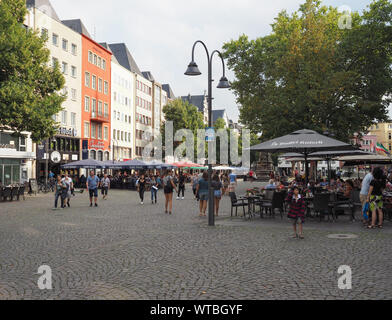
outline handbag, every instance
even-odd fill
[[[367,213],[369,210],[370,205],[369,204],[367,201],[365,205],[364,204],[363,212],[363,216],[366,221],[367,219],[368,221],[369,217]]]

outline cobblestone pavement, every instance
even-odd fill
[[[158,196],[158,205],[153,205],[148,201],[140,206],[137,194],[131,191],[111,191],[109,200],[100,202],[99,208],[89,208],[86,193],[75,195],[70,209],[51,211],[53,194],[27,197],[26,201],[10,203],[0,203],[0,299],[241,299],[392,299],[392,223],[386,222],[384,230],[365,230],[358,222],[352,223],[344,216],[336,223],[307,221],[305,228],[305,240],[291,239],[291,226],[287,219],[257,218],[252,221],[245,221],[240,218],[230,219],[230,202],[227,196],[222,201],[222,215],[216,220],[216,227],[208,227],[206,218],[198,217],[197,204],[187,186],[186,200],[174,200],[174,214],[170,216],[164,214],[162,190]],[[48,264],[53,271],[53,290],[39,290],[37,285],[39,265]],[[338,269],[341,264],[352,267],[352,290],[338,290]],[[349,233],[359,236],[350,240],[328,239],[328,234]],[[238,193],[243,193],[248,184],[242,182],[238,187]]]

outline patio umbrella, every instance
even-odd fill
[[[153,161],[145,162],[148,168],[151,169],[159,169],[157,170],[164,169],[171,169],[175,168],[174,166],[163,162],[158,160],[151,160]]]
[[[106,168],[105,164],[102,162],[97,160],[91,159],[85,159],[87,160],[82,160],[74,162],[69,163],[61,166],[61,168],[66,169],[77,169],[81,168],[92,169],[102,169]]]
[[[292,133],[251,147],[250,150],[273,153],[285,151],[290,152],[295,152],[300,154],[304,157],[305,165],[305,183],[308,184],[308,159],[309,155],[317,151],[348,150],[352,150],[354,146],[331,138],[320,134],[313,130],[303,129]]]
[[[179,162],[173,163],[172,165],[178,168],[191,168],[195,167],[199,168],[203,166],[200,165],[195,163],[183,161],[181,161]]]
[[[105,168],[108,169],[120,170],[123,169],[123,162],[114,161],[110,160],[106,161],[104,161]]]
[[[356,166],[360,165],[377,164],[392,164],[392,158],[375,154],[367,154],[369,155],[359,156],[351,156],[339,157],[338,160],[344,162],[345,162],[344,166]]]
[[[147,163],[143,162],[144,161],[133,159],[135,160],[132,160],[126,161],[122,163],[123,167],[123,169],[147,169]]]

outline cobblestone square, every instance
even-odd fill
[[[108,201],[99,200],[99,208],[89,208],[87,192],[74,196],[71,209],[52,211],[53,194],[26,197],[26,201],[0,204],[0,299],[196,299],[200,300],[226,299],[392,299],[392,230],[390,222],[386,222],[384,230],[365,230],[359,222],[350,223],[347,216],[342,217],[335,223],[308,220],[304,226],[305,240],[291,239],[291,225],[286,216],[282,221],[277,213],[276,219],[256,217],[253,221],[245,221],[241,218],[230,219],[230,197],[224,197],[221,203],[221,215],[216,221],[216,227],[207,227],[207,218],[199,218],[197,204],[188,185],[185,200],[174,200],[174,211],[172,216],[164,215],[164,198],[161,190],[158,195],[158,205],[150,204],[148,192],[144,205],[140,205],[137,192],[111,190]],[[53,290],[40,290],[37,285],[39,266],[45,264],[51,267],[53,275]],[[352,290],[338,290],[338,267],[346,264],[352,268]],[[332,239],[327,237],[332,234],[353,234],[358,237],[351,239]],[[238,194],[243,194],[249,184],[241,182],[237,189]]]

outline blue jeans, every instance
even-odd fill
[[[62,193],[56,193],[55,196],[55,200],[54,207],[57,208],[58,200],[59,196],[61,200],[61,207],[65,206],[64,205],[64,199],[62,195]]]
[[[151,188],[151,200],[154,201],[154,197],[156,202],[157,198],[157,190],[153,188]]]

